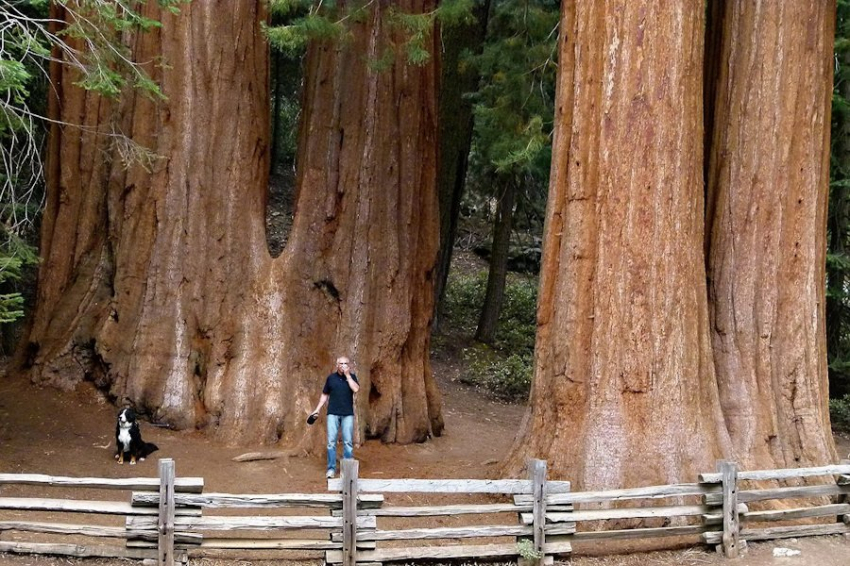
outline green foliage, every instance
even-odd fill
[[[517,542],[517,551],[521,557],[527,560],[538,560],[543,557],[543,553],[535,549],[532,540],[524,539]]]
[[[555,0],[494,0],[484,46],[480,55],[466,55],[461,64],[475,69],[481,78],[479,91],[471,95],[475,122],[466,188],[461,209],[461,223],[493,218],[499,194],[496,189],[510,184],[517,188],[516,207],[513,217],[512,247],[528,248],[541,238],[548,189],[554,116],[558,42],[559,2]],[[533,261],[535,271],[540,266]]]
[[[23,295],[15,288],[25,284],[37,262],[34,230],[43,202],[43,176],[41,158],[46,129],[43,117],[48,86],[48,65],[53,62],[75,69],[78,77],[74,84],[109,98],[118,98],[128,85],[152,99],[163,99],[162,92],[142,66],[131,59],[130,48],[121,41],[127,32],[144,32],[160,27],[160,22],[143,16],[142,10],[145,0],[53,0],[66,11],[65,26],[54,32],[55,22],[48,18],[49,0],[6,0],[0,10],[0,323],[11,322],[23,315]],[[110,131],[122,160],[143,159],[151,153]],[[189,0],[154,0],[167,12],[176,13],[180,5]]]
[[[468,60],[478,70],[482,83],[479,92],[473,95],[475,119],[475,151],[480,154],[478,167],[490,167],[503,174],[511,172],[533,175],[542,183],[547,183],[551,148],[551,133],[553,128],[559,7],[559,2],[551,0],[496,0],[484,48],[480,55]]]
[[[833,429],[846,431],[850,432],[850,395],[846,395],[839,399],[831,399],[829,402],[830,418]]]
[[[264,26],[263,30],[272,46],[292,57],[301,56],[309,41],[339,41],[348,39],[351,25],[365,21],[374,1],[364,1],[341,3],[325,0],[270,0],[269,5],[273,20],[272,25]],[[396,50],[404,52],[410,64],[421,65],[430,60],[432,54],[427,49],[428,40],[433,32],[436,20],[443,25],[457,25],[468,21],[471,17],[474,0],[443,0],[434,11],[421,14],[407,13],[392,5],[386,12],[386,28],[391,31],[399,31],[402,39],[399,43],[388,37],[389,50],[370,66],[377,71],[387,68],[386,60],[391,60]]]
[[[501,311],[495,341],[492,347],[477,342],[464,350],[463,355],[469,369],[462,381],[479,387],[500,398],[515,401],[525,400],[529,393],[533,369],[533,356],[536,326],[537,278],[522,278],[516,277],[509,280],[505,290],[505,302]],[[445,319],[444,325],[452,328],[459,334],[472,335],[485,296],[487,276],[483,271],[473,275],[451,275],[448,281],[443,315]]]

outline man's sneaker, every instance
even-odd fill
[[[333,469],[328,469],[326,473],[326,478],[333,478],[335,474],[335,470]]]

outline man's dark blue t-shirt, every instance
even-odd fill
[[[353,399],[354,393],[349,386],[344,375],[334,372],[327,377],[325,385],[323,389],[323,394],[329,395],[328,410],[328,414],[343,416],[354,415],[353,404]],[[359,384],[355,374],[351,373],[352,379]]]

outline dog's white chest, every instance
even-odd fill
[[[127,428],[121,427],[118,434],[118,440],[123,446],[123,452],[129,452],[131,439],[130,431],[129,427]]]

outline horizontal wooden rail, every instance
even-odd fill
[[[190,506],[210,508],[284,508],[297,507],[342,509],[342,495],[338,494],[239,494],[207,493],[205,494],[175,494],[175,502],[176,506]],[[159,493],[134,492],[131,499],[133,506],[157,506],[159,502]],[[358,498],[358,503],[365,509],[377,507],[383,504],[384,498],[382,494],[361,494]]]
[[[30,542],[10,542],[0,541],[0,552],[32,554],[43,554],[78,557],[95,557],[118,558],[147,559],[156,559],[157,553],[155,549],[137,549],[120,546],[107,546],[103,545],[91,546],[72,544],[40,543]]]
[[[850,504],[831,504],[822,506],[802,508],[747,512],[741,515],[741,520],[752,522],[775,521],[780,521],[838,515],[846,514],[850,513]]]
[[[370,479],[358,478],[358,491],[362,493],[387,493],[391,492],[420,493],[491,494],[531,494],[531,482],[527,480],[491,480],[469,479],[452,480],[428,479]],[[563,481],[551,481],[546,484],[548,493],[564,493],[569,491],[571,482]],[[342,479],[329,479],[328,484],[328,491],[342,491]]]
[[[740,539],[744,540],[753,541],[770,540],[788,538],[794,538],[808,536],[818,536],[850,533],[850,526],[840,523],[833,523],[831,524],[791,526],[775,527],[763,529],[742,529],[740,535]],[[703,539],[706,544],[718,544],[723,533],[715,532],[708,532],[703,535]]]
[[[534,534],[531,526],[508,525],[480,526],[475,526],[390,530],[359,531],[357,537],[359,541],[420,540],[432,539],[475,538],[530,536]],[[547,526],[546,535],[563,535],[575,532],[575,523],[570,525]],[[331,540],[342,542],[341,534],[333,533]]]
[[[597,510],[587,510],[558,513],[551,513],[547,512],[546,517],[547,522],[576,522],[650,518],[668,518],[690,516],[702,516],[709,515],[716,510],[716,506],[702,505],[694,505],[692,506],[676,506],[629,508],[620,508]],[[532,518],[530,513],[522,513],[521,517],[523,524],[531,524]],[[740,512],[747,512],[747,507],[743,504],[738,507]]]
[[[175,541],[175,547],[184,550],[202,549],[259,551],[260,550],[293,550],[318,551],[339,549],[342,547],[341,543],[335,543],[325,539],[259,539],[237,538],[212,538],[206,537],[198,544],[186,544]],[[156,548],[156,542],[135,539],[128,542],[128,547],[139,548]],[[375,543],[366,544],[366,549],[374,549]]]
[[[106,478],[53,476],[40,474],[20,474],[0,473],[0,485],[40,485],[58,487],[70,487],[144,491],[159,491],[160,478],[118,478],[112,479]],[[204,486],[204,481],[202,477],[186,477],[175,479],[175,491],[189,493],[201,493]]]
[[[533,509],[531,505],[521,506],[509,503],[503,504],[459,504],[436,506],[387,506],[372,509],[368,508],[362,509],[358,507],[357,516],[415,517],[434,516],[448,516],[472,514],[511,513],[529,512]],[[342,511],[332,511],[335,516]]]
[[[174,518],[176,531],[201,530],[219,531],[238,530],[270,530],[289,529],[293,530],[312,529],[342,529],[342,518],[323,516],[225,516],[183,517],[179,516]],[[126,524],[128,530],[135,531],[151,530],[156,528],[156,520],[149,517],[127,517]],[[374,517],[358,517],[357,522],[358,529],[376,529],[376,521]]]
[[[546,498],[547,506],[566,504],[605,502],[613,502],[638,499],[653,499],[692,496],[703,496],[714,493],[720,493],[719,486],[709,485],[694,484],[680,484],[599,491],[572,492],[556,494],[551,493]],[[530,504],[531,496],[518,495],[514,497],[514,502],[521,505]]]
[[[840,495],[850,495],[850,486],[839,486],[835,484],[824,484],[824,485],[778,488],[759,490],[738,490],[737,497],[739,502],[748,502],[778,499],[794,499]],[[705,496],[705,503],[709,505],[718,505],[722,504],[722,494],[719,493],[715,494],[709,494]]]
[[[817,476],[850,474],[850,465],[829,465],[829,466],[767,470],[745,471],[738,471],[737,475],[738,481],[779,480]],[[706,473],[698,475],[698,481],[702,483],[719,483],[721,480],[721,474],[717,473]]]
[[[0,509],[67,512],[91,513],[117,515],[158,515],[158,508],[134,507],[129,503],[114,501],[104,501],[82,500],[23,498],[0,497]],[[179,514],[200,516],[200,510],[185,508],[178,510]]]
[[[357,554],[357,562],[381,562],[424,559],[430,560],[462,558],[487,558],[514,557],[518,555],[517,545],[513,543],[506,544],[476,545],[425,546],[412,548],[384,548],[371,551],[362,551]],[[569,542],[545,543],[544,552],[549,555],[571,554],[571,546]],[[337,564],[342,562],[342,551],[327,551],[325,561],[329,564]]]
[[[747,471],[738,471],[738,481],[744,481],[748,480],[755,481],[781,480],[808,477],[834,475],[850,474],[850,465],[831,465],[818,467]],[[703,483],[720,483],[719,473],[707,473],[698,475],[699,481]]]
[[[600,531],[588,531],[576,532],[570,539],[579,542],[585,541],[649,539],[676,536],[698,535],[711,530],[714,528],[706,525],[686,525],[682,526],[645,528],[623,529]]]
[[[117,527],[93,525],[67,524],[61,523],[22,521],[13,520],[11,521],[0,521],[0,532],[9,530],[67,535],[78,535],[90,537],[102,537],[125,538],[126,532],[125,527]]]

